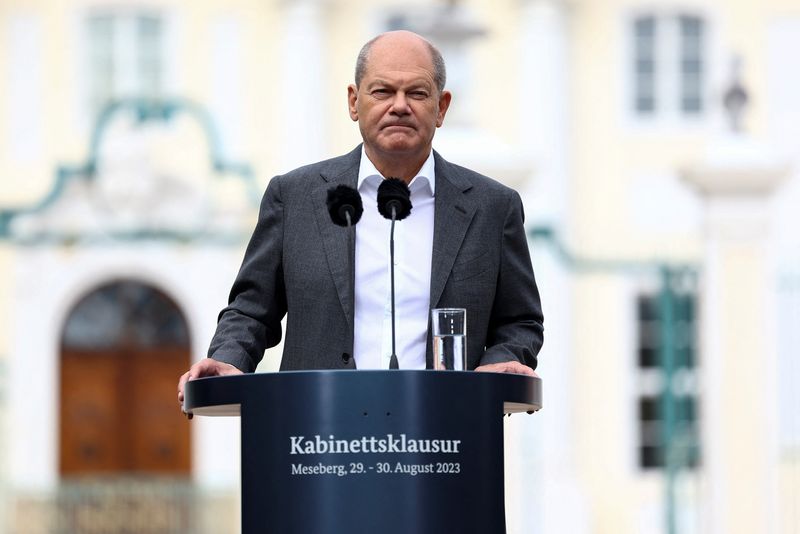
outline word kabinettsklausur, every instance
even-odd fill
[[[408,438],[406,434],[401,434],[396,437],[392,434],[388,434],[384,437],[364,436],[354,439],[337,439],[332,434],[326,439],[316,434],[312,439],[304,436],[290,436],[290,455],[371,453],[431,453],[458,454],[462,440],[450,439],[418,439]]]

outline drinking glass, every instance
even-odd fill
[[[466,370],[466,309],[460,308],[439,308],[431,310],[432,318],[433,360],[433,369],[438,370]]]

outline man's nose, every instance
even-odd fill
[[[406,94],[401,91],[396,92],[392,101],[392,112],[399,115],[407,114],[411,113],[410,112],[409,102]]]

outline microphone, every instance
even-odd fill
[[[412,208],[412,204],[410,200],[410,191],[407,184],[402,179],[389,177],[382,181],[378,189],[377,196],[378,209],[380,214],[387,219],[398,220],[402,220],[410,214]]]
[[[395,308],[394,241],[394,227],[395,221],[404,219],[410,214],[412,207],[408,185],[402,179],[390,177],[382,181],[378,189],[377,196],[378,211],[384,217],[392,221],[390,235],[390,263],[392,342],[392,352],[390,360],[390,369],[398,369],[399,367],[396,351]]]
[[[361,197],[357,190],[347,185],[341,184],[335,187],[332,187],[328,190],[326,203],[332,222],[337,225],[345,227],[349,227],[355,225],[360,219],[363,213],[363,205]]]

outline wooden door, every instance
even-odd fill
[[[85,299],[74,310],[76,328],[66,328],[62,346],[60,389],[60,471],[63,476],[151,474],[189,476],[191,464],[190,428],[178,405],[176,394],[177,379],[190,365],[188,330],[172,301],[154,289],[128,282],[104,287]],[[99,309],[104,315],[119,314],[115,321],[97,320]]]
[[[62,356],[60,408],[60,468],[62,475],[85,474],[103,474],[124,471],[124,426],[118,389],[121,379],[121,367],[116,360],[115,354],[87,352],[65,352]]]
[[[95,352],[65,351],[62,357],[60,463],[61,475],[120,474],[188,474],[190,470],[190,435],[188,422],[180,413],[176,397],[177,378],[188,366],[188,354],[183,350],[171,348],[148,349],[150,350]]]

